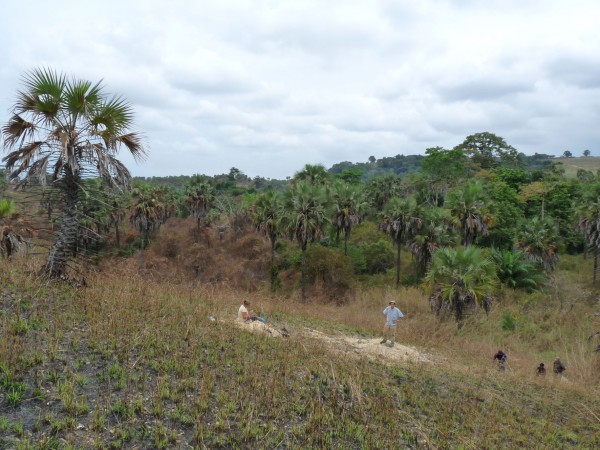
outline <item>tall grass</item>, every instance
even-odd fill
[[[574,320],[581,329],[588,325],[587,313],[595,307],[578,301],[560,311],[559,289],[544,299],[536,295],[511,298],[508,294],[490,316],[471,317],[460,333],[451,320],[441,321],[429,312],[425,296],[417,287],[397,290],[379,287],[356,291],[355,300],[342,307],[320,303],[316,297],[306,304],[294,296],[270,295],[266,288],[249,292],[228,288],[226,283],[171,282],[137,274],[137,267],[122,265],[87,275],[87,288],[78,289],[35,279],[36,262],[2,262],[0,364],[4,399],[0,401],[0,417],[14,428],[0,443],[9,447],[35,442],[38,448],[52,447],[57,437],[76,447],[233,448],[379,448],[458,447],[470,448],[600,446],[600,409],[589,356],[580,338],[584,331],[571,329]],[[378,337],[383,323],[382,310],[392,298],[407,316],[399,328],[399,340],[439,356],[435,364],[415,365],[399,361],[388,365],[347,355],[299,334],[306,326],[328,333]],[[289,340],[243,332],[230,324],[242,299],[248,299],[276,325],[285,325],[292,332]],[[567,366],[567,383],[550,376],[543,380],[533,377],[533,368],[550,350],[559,352]],[[493,366],[490,358],[498,345],[509,351],[509,372],[499,373]],[[507,333],[500,328],[503,311],[516,317],[515,332]],[[10,405],[6,394],[22,388],[22,401],[13,396]],[[14,327],[17,316],[26,326]]]

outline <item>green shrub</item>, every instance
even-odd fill
[[[507,331],[514,331],[516,328],[516,323],[509,313],[504,313],[501,326],[502,330]]]
[[[383,240],[380,240],[374,243],[370,243],[362,246],[362,251],[364,255],[366,264],[365,272],[369,274],[385,273],[389,269],[394,267],[395,263],[395,253],[391,244]]]
[[[364,254],[361,248],[354,245],[348,245],[347,252],[348,258],[352,261],[353,269],[354,273],[358,274],[367,273],[367,262]]]

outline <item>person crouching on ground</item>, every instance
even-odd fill
[[[249,308],[251,304],[249,301],[245,300],[244,299],[243,303],[238,310],[238,314],[237,319],[244,322],[248,322],[252,321],[257,320],[257,317]]]
[[[383,314],[386,318],[383,333],[383,338],[380,344],[385,344],[387,341],[387,336],[391,337],[390,341],[392,346],[394,346],[396,336],[397,324],[400,319],[404,317],[404,315],[396,306],[395,301],[390,301],[389,306],[384,309]]]
[[[502,371],[506,370],[507,361],[508,357],[507,353],[501,350],[498,350],[494,355],[493,357],[493,361],[497,361],[499,370]]]

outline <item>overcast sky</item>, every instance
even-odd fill
[[[416,0],[293,0],[234,1],[78,0],[3,2],[0,17],[0,123],[6,123],[24,72],[42,66],[92,81],[103,79],[108,92],[121,94],[131,102],[136,115],[135,129],[144,134],[150,157],[141,165],[122,157],[134,175],[154,176],[228,173],[233,165],[248,175],[282,179],[302,169],[305,163],[331,165],[340,161],[366,162],[369,157],[420,154],[433,145],[452,148],[470,134],[487,131],[497,134],[524,154],[545,153],[560,155],[568,149],[577,157],[586,149],[600,157],[600,1],[457,0],[453,1]]]

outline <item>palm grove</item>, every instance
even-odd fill
[[[341,302],[357,283],[376,280],[402,285],[419,284],[428,290],[432,311],[452,313],[460,326],[467,309],[488,310],[502,288],[537,290],[551,277],[561,252],[592,254],[595,283],[600,239],[600,177],[582,169],[575,178],[566,178],[561,167],[550,158],[526,157],[496,135],[487,132],[471,135],[453,149],[429,148],[423,157],[411,158],[411,171],[400,170],[395,163],[409,160],[405,157],[370,159],[364,164],[341,163],[328,170],[320,165],[307,165],[288,181],[249,178],[236,168],[224,175],[177,177],[179,185],[169,186],[166,179],[134,182],[131,189],[129,171],[116,157],[121,148],[139,159],[146,155],[139,134],[130,130],[133,117],[131,106],[120,96],[107,96],[102,85],[70,78],[47,69],[36,69],[26,74],[9,120],[2,129],[7,176],[17,187],[38,186],[42,188],[41,205],[61,212],[57,230],[41,274],[50,277],[62,277],[81,254],[108,246],[107,234],[114,233],[117,247],[121,247],[119,230],[128,224],[140,234],[135,245],[144,267],[144,248],[155,239],[162,224],[173,216],[188,217],[197,243],[205,239],[207,227],[237,230],[249,224],[268,241],[270,289],[282,289],[281,271],[294,271],[302,299],[307,299],[306,286],[318,282],[330,287]]]

